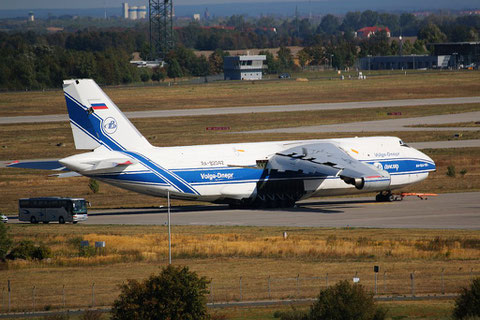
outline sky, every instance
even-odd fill
[[[0,10],[19,9],[46,8],[103,8],[106,2],[106,7],[119,7],[123,1],[133,5],[148,5],[148,0],[81,0],[83,1],[75,0],[0,0]],[[173,0],[175,5],[190,5],[213,4],[217,4],[245,2],[249,2],[253,3],[258,2],[295,2],[295,0],[260,0],[262,1],[254,0]],[[322,2],[325,0],[312,0],[316,2]],[[335,0],[338,1],[342,0]]]
[[[224,8],[233,3],[241,4],[238,6],[244,10],[249,10],[248,6],[242,6],[246,3],[254,3],[256,8],[262,5],[269,2],[284,3],[290,3],[290,6],[295,6],[296,3],[310,6],[309,1],[313,7],[328,9],[340,8],[345,11],[369,9],[376,10],[419,10],[454,9],[459,10],[480,8],[480,0],[377,0],[173,0],[174,6],[195,6],[207,7],[214,4]],[[148,0],[0,0],[0,10],[22,10],[45,9],[75,9],[98,8],[120,8],[122,2],[127,2],[131,5],[148,5]]]

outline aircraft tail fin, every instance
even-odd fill
[[[95,82],[93,79],[79,79],[77,80],[65,80],[63,84],[64,93],[76,148],[79,149],[95,149],[100,146],[103,146],[110,150],[120,151],[125,150],[137,150],[147,148],[151,146],[147,140],[118,108]]]

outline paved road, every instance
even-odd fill
[[[451,148],[455,148],[476,147],[480,147],[480,139],[473,139],[471,140],[459,140],[441,141],[421,142],[407,143],[411,146],[417,149],[432,149]]]
[[[353,122],[340,124],[309,126],[284,128],[280,128],[242,132],[243,133],[297,133],[334,132],[383,132],[406,131],[479,131],[480,127],[406,127],[416,125],[433,125],[476,121],[480,121],[480,111],[475,112],[471,112],[454,114],[438,115],[422,117],[405,118],[382,120]]]
[[[431,197],[427,200],[421,200],[415,197],[409,197],[400,202],[384,203],[375,203],[371,197],[353,198],[321,198],[304,201],[298,207],[289,209],[253,210],[231,210],[224,206],[185,206],[172,208],[172,225],[216,225],[239,226],[279,226],[302,227],[347,227],[413,228],[464,229],[471,229],[480,230],[480,192],[470,193],[441,194],[437,197]],[[165,207],[158,209],[136,209],[93,211],[86,224],[117,224],[164,225],[167,220]],[[159,199],[159,204],[165,203],[164,199]],[[11,220],[12,224],[17,221]]]
[[[214,115],[227,114],[261,113],[276,112],[303,111],[328,110],[333,110],[386,107],[400,107],[430,105],[463,104],[472,103],[480,103],[480,96],[475,97],[440,98],[422,99],[389,100],[377,101],[349,102],[288,105],[258,106],[218,108],[182,109],[174,110],[140,111],[134,112],[126,112],[127,117],[131,119],[141,118],[188,116]],[[23,116],[15,117],[0,117],[0,124],[50,122],[69,121],[65,113],[60,115]]]

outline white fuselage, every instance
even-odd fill
[[[59,161],[70,169],[119,187],[154,196],[165,197],[168,191],[173,198],[217,202],[221,202],[226,199],[238,200],[255,197],[259,184],[268,181],[302,181],[304,189],[303,198],[315,196],[343,195],[364,192],[346,183],[337,176],[303,176],[290,172],[270,172],[256,166],[258,160],[266,160],[277,153],[289,148],[309,143],[323,142],[327,141],[335,144],[355,159],[371,164],[388,172],[391,177],[390,190],[401,188],[422,181],[428,176],[428,172],[435,170],[435,164],[429,157],[417,150],[402,144],[399,138],[391,137],[373,137],[369,138],[355,138],[301,141],[290,141],[191,146],[179,147],[154,147],[133,151],[109,151],[104,149],[72,156]],[[89,172],[83,169],[82,164],[102,159],[125,158],[131,159],[132,164],[125,167],[115,168],[99,172]],[[367,190],[370,192],[387,190]]]

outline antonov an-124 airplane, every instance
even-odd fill
[[[84,175],[130,191],[166,198],[168,192],[172,198],[230,204],[234,207],[292,207],[296,201],[310,197],[344,195],[368,192],[378,192],[377,201],[388,201],[392,199],[392,190],[406,187],[426,179],[430,171],[437,169],[431,158],[395,137],[375,137],[229,144],[169,147],[153,147],[92,79],[88,79],[64,80],[64,93],[76,148],[90,151],[47,163],[41,166],[60,171],[58,176],[63,177]],[[39,168],[38,164],[29,166],[29,162],[18,162],[9,166]]]

